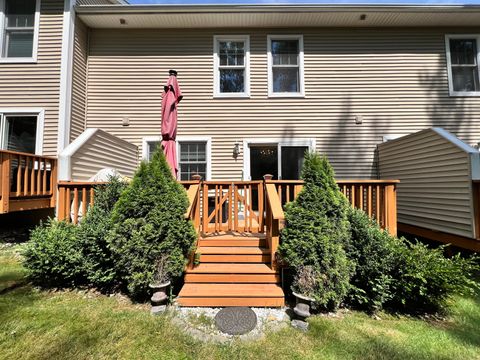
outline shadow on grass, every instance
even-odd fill
[[[407,333],[391,324],[391,326],[385,327],[383,321],[378,322],[378,325],[373,324],[369,325],[368,320],[361,318],[357,324],[341,325],[336,329],[336,320],[321,320],[312,324],[309,336],[318,339],[322,339],[326,347],[320,351],[326,358],[345,359],[377,359],[400,360],[408,359],[421,360],[429,360],[433,358],[437,360],[449,360],[453,357],[434,352],[432,349],[426,349],[416,343],[416,339],[412,339],[411,333]],[[344,320],[337,320],[341,322]]]
[[[455,315],[456,321],[454,326],[447,329],[447,332],[464,343],[479,347],[479,354],[480,352],[480,290],[477,290],[476,295],[470,298],[464,298],[457,300],[460,303],[458,311]]]

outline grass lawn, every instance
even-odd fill
[[[463,359],[480,359],[480,298],[456,298],[450,318],[444,322],[428,323],[418,319],[381,314],[381,320],[375,320],[362,313],[352,312],[338,318],[317,317],[312,319],[310,331],[305,334],[293,329],[285,329],[254,342],[247,343],[235,342],[230,345],[205,344],[194,340],[180,331],[165,318],[151,316],[145,305],[134,305],[122,298],[116,297],[97,296],[80,292],[47,292],[34,289],[25,282],[17,246],[5,249],[0,243],[0,359],[232,359]]]

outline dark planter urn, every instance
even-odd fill
[[[171,283],[169,280],[168,282],[162,283],[157,283],[149,284],[149,286],[152,291],[152,296],[150,300],[151,300],[152,309],[155,308],[161,307],[161,306],[165,305],[168,298],[167,291],[168,287]]]
[[[314,300],[314,299],[307,296],[306,296],[293,292],[293,294],[296,298],[296,305],[294,309],[293,309],[298,318],[303,321],[311,315],[310,310],[311,305]]]

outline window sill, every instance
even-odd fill
[[[450,92],[449,95],[451,97],[480,97],[480,92]]]
[[[213,98],[216,99],[249,99],[251,95],[243,93],[239,93],[237,94],[214,94]]]
[[[11,64],[18,63],[37,63],[37,60],[38,59],[30,57],[32,58],[0,58],[0,64],[3,63],[13,63]]]
[[[305,98],[305,94],[301,93],[271,93],[267,96],[270,98]]]

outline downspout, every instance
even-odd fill
[[[74,6],[76,0],[65,0],[64,7],[63,24],[62,41],[61,64],[60,86],[59,103],[58,132],[57,154],[60,154],[70,142],[70,126],[71,108],[72,86],[73,49],[75,18],[75,13]]]
[[[76,0],[65,0],[64,5],[63,21],[62,40],[60,83],[59,101],[58,124],[57,154],[59,155],[69,144],[70,136],[71,99],[72,91],[73,43],[74,39],[74,25],[75,15],[74,6]],[[70,169],[63,169],[64,166],[59,159],[57,165],[57,181],[62,173]],[[58,214],[58,193],[56,197],[55,211],[56,217]],[[54,191],[58,191],[58,189],[51,189]]]

